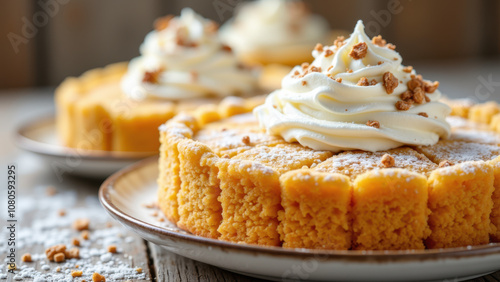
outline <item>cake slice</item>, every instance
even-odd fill
[[[494,174],[493,167],[486,162],[496,158],[500,154],[500,150],[498,146],[458,141],[451,141],[443,140],[432,146],[420,146],[415,148],[443,168],[433,171],[429,179],[429,206],[432,211],[429,221],[432,230],[432,234],[427,241],[427,247],[434,248],[454,247],[470,245],[484,244],[489,242],[488,234],[494,234],[496,226],[490,226],[492,211],[498,209],[500,202],[498,198],[492,198],[493,192],[497,195],[500,185],[492,180],[500,177]]]
[[[279,232],[285,248],[302,248],[348,250],[351,245],[351,208],[352,186],[348,177],[338,174],[322,173],[306,169],[302,169],[285,173],[280,177],[281,189],[281,203],[283,210],[279,212]]]

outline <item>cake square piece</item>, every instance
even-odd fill
[[[338,173],[349,176],[353,180],[359,175],[373,169],[394,168],[404,168],[419,173],[428,174],[438,166],[423,155],[408,147],[402,147],[390,150],[377,152],[352,151],[341,153],[332,157],[314,168],[315,171],[324,172]],[[382,159],[385,154],[389,154],[394,160],[394,164],[390,166],[383,163]]]
[[[494,242],[500,242],[500,157],[498,157],[488,162],[493,168],[494,176],[494,190],[492,196],[493,206],[490,218],[492,226],[490,239]]]
[[[432,211],[428,222],[432,232],[425,245],[429,248],[446,248],[485,244],[489,243],[490,223],[490,216],[493,204],[492,198],[494,178],[493,167],[482,161],[468,162],[438,169],[430,174],[429,181],[429,207]]]
[[[353,189],[353,249],[360,250],[391,250],[424,249],[424,240],[429,236],[430,232],[427,222],[429,211],[427,206],[428,194],[427,178],[423,175],[402,169],[375,169],[367,172],[357,177]]]
[[[278,229],[285,248],[305,248],[347,250],[351,245],[351,223],[350,208],[352,188],[348,177],[338,174],[322,173],[305,169],[288,172],[280,177],[281,189],[281,202],[283,210],[279,212],[280,225]]]
[[[479,104],[473,106],[469,108],[468,116],[469,120],[485,124],[490,124],[491,121],[493,116],[499,113],[500,113],[500,106],[495,102],[493,101],[485,103]]]

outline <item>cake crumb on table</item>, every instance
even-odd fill
[[[65,254],[63,253],[56,253],[53,257],[54,261],[59,263],[60,262],[66,261],[65,260]]]
[[[89,219],[83,218],[79,219],[78,219],[73,222],[73,228],[78,231],[87,230],[89,229],[89,223],[90,223]]]
[[[106,280],[104,276],[96,272],[94,272],[92,276],[92,281],[95,282],[105,282]]]
[[[32,258],[30,253],[25,253],[27,254],[23,254],[21,258],[21,261],[24,262],[32,262]]]
[[[110,253],[115,253],[117,252],[117,248],[116,245],[110,245],[107,247],[107,251]]]
[[[81,270],[76,271],[75,269],[75,271],[71,271],[71,276],[74,277],[81,277],[83,273]]]
[[[50,247],[45,250],[46,257],[51,261],[53,261],[56,259],[54,258],[56,254],[63,253],[66,251],[66,246],[62,244],[58,244],[60,245],[55,245]]]
[[[81,232],[81,236],[84,240],[88,240],[89,238],[89,232],[87,230],[83,230],[85,231]]]

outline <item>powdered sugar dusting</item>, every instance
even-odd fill
[[[440,141],[436,144],[431,146],[420,146],[416,148],[436,163],[447,160],[456,163],[471,161],[487,161],[494,158],[500,154],[500,149],[498,146],[492,145],[473,143],[458,141],[448,141]]]

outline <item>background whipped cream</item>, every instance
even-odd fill
[[[212,21],[202,17],[189,8],[184,8],[179,17],[172,18],[168,23],[167,27],[161,30],[154,30],[148,34],[140,48],[141,56],[134,59],[130,62],[128,70],[122,80],[122,89],[130,98],[141,99],[149,96],[159,98],[182,99],[212,96],[227,96],[251,91],[255,88],[256,79],[250,71],[241,68],[234,54],[222,45],[217,34],[216,26]],[[145,74],[155,72],[158,80],[154,83],[144,81]]]
[[[227,22],[221,29],[221,37],[223,41],[234,48],[237,53],[242,53],[260,51],[265,52],[276,50],[277,55],[285,53],[290,49],[296,49],[297,46],[302,46],[310,48],[318,42],[322,42],[327,38],[329,30],[327,21],[319,16],[311,14],[300,1],[274,0],[260,0],[247,3],[239,7],[235,17]]]
[[[271,134],[280,135],[289,142],[297,141],[301,144],[314,149],[335,151],[357,149],[372,151],[386,150],[406,144],[415,145],[430,145],[436,143],[440,137],[447,138],[450,133],[450,127],[445,118],[451,111],[449,107],[439,101],[441,94],[438,90],[428,95],[430,102],[414,105],[407,111],[400,111],[395,107],[396,102],[401,101],[400,95],[408,90],[407,83],[416,72],[403,72],[402,59],[398,53],[387,46],[375,45],[365,33],[363,23],[358,21],[353,34],[343,43],[313,51],[314,61],[311,65],[320,71],[308,73],[302,77],[303,69],[298,65],[282,80],[282,88],[271,93],[264,104],[253,110],[261,126]],[[400,82],[391,94],[387,93],[382,81],[385,72],[391,72]],[[367,46],[367,52],[364,58],[356,60],[349,55],[353,46],[364,41]],[[358,81],[365,76],[370,83],[374,79],[373,85],[365,86],[357,86]],[[365,124],[370,120],[380,122],[380,129]],[[418,113],[427,113],[427,118]]]

